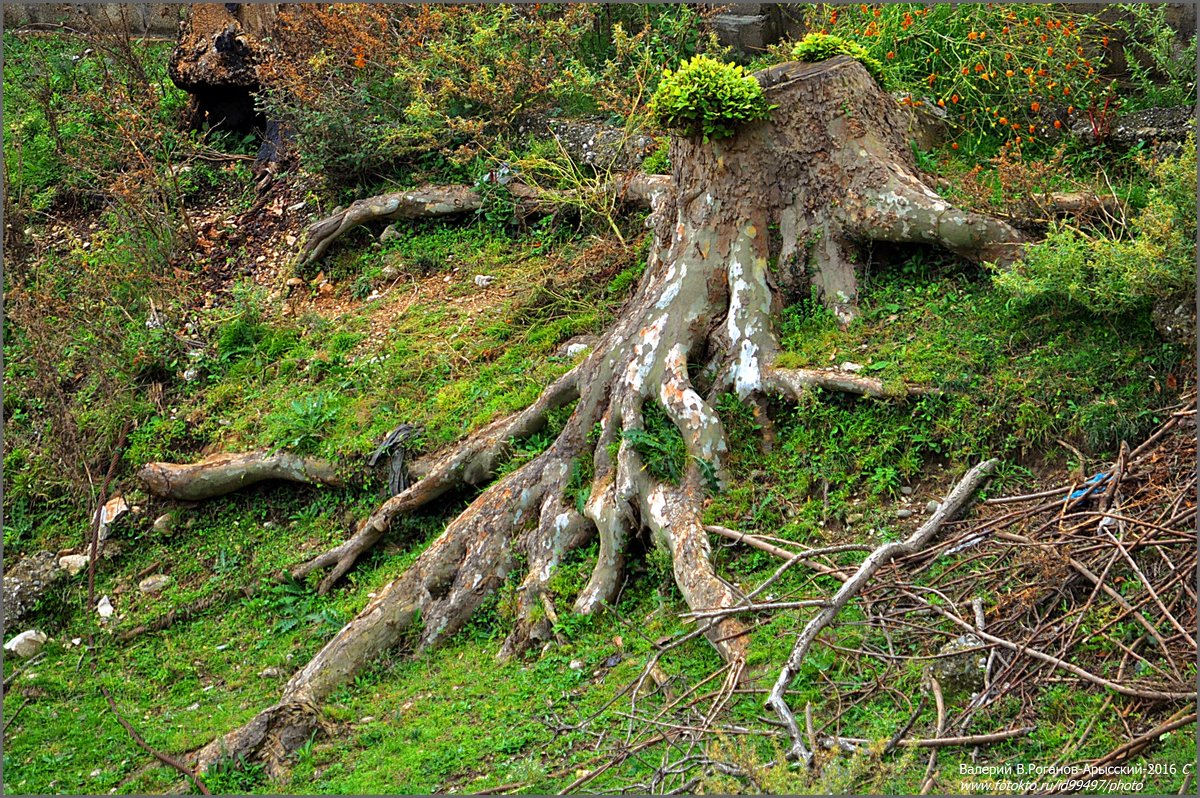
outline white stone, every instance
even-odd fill
[[[486,288],[494,282],[495,278],[493,275],[476,275],[474,278],[475,285],[481,288]]]
[[[576,659],[569,662],[569,668],[573,670],[581,670],[584,666],[584,661]]]
[[[98,601],[96,609],[102,619],[108,619],[114,614],[115,610],[108,596],[106,594]]]
[[[575,343],[567,345],[566,352],[568,357],[574,357],[582,353],[589,351],[592,347],[587,344],[581,343]]]
[[[861,371],[864,367],[863,365],[849,361],[846,361],[841,364],[839,368],[844,371],[851,372],[856,372]]]
[[[66,571],[69,575],[74,576],[87,567],[89,562],[89,556],[81,554],[70,554],[59,558],[58,564],[61,569]]]
[[[47,640],[47,634],[37,630],[27,630],[17,635],[4,644],[4,650],[9,651],[19,657],[29,658],[38,654]]]

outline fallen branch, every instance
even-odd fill
[[[301,457],[288,452],[257,451],[216,455],[194,464],[148,463],[137,473],[150,492],[160,497],[178,500],[193,501],[220,496],[267,479],[274,479],[339,487],[343,484],[333,465],[325,461]]]
[[[960,746],[970,746],[1001,742],[1029,734],[1037,729],[1033,726],[1029,726],[993,733],[952,737],[940,737],[932,739],[901,739],[895,747],[938,748]],[[822,737],[822,744],[827,748],[849,745],[867,745],[876,742],[868,738],[844,737]]]
[[[896,557],[913,553],[925,545],[947,521],[956,516],[996,467],[999,461],[992,459],[983,462],[971,469],[953,489],[930,519],[905,541],[884,544],[867,557],[854,575],[844,583],[827,607],[817,614],[801,632],[766,702],[779,716],[788,730],[793,743],[787,758],[811,764],[813,756],[804,745],[800,728],[784,697],[788,688],[798,672],[809,649],[819,633],[831,623],[839,612],[865,585],[879,568]]]

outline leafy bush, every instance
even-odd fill
[[[804,62],[820,62],[838,55],[846,55],[859,61],[882,87],[885,83],[884,66],[880,60],[874,57],[862,46],[838,36],[819,33],[809,33],[806,37],[796,44],[792,52],[792,57],[796,60]]]
[[[1118,239],[1088,236],[1073,228],[1062,226],[1053,229],[1044,241],[1028,248],[1023,260],[1011,270],[995,276],[996,284],[1023,302],[1044,300],[1062,304],[1076,304],[1096,314],[1110,315],[1143,309],[1160,297],[1167,297],[1193,289],[1196,280],[1195,249],[1197,222],[1195,213],[1196,181],[1196,149],[1193,137],[1177,156],[1146,164],[1154,184],[1146,205],[1130,223],[1128,235]]]
[[[883,66],[883,76],[888,88],[908,94],[901,102],[917,105],[929,102],[953,112],[960,127],[968,134],[1006,138],[1042,137],[1048,120],[1042,112],[1058,106],[1068,115],[1087,109],[1096,88],[1103,57],[1094,17],[1070,12],[1058,5],[980,3],[920,5],[913,3],[840,5],[820,4],[807,7],[805,18],[808,28],[822,34],[832,35],[858,46]]]
[[[682,64],[677,71],[666,70],[651,100],[651,111],[658,124],[683,136],[701,136],[705,142],[732,136],[740,125],[767,118],[771,109],[760,84],[739,65],[725,64],[706,56],[697,56]]]
[[[372,6],[338,4],[326,6],[299,6],[281,11],[275,37],[278,51],[260,67],[269,88],[264,101],[270,117],[285,121],[293,132],[303,164],[335,186],[368,182],[416,167],[439,179],[467,179],[460,168],[475,156],[492,153],[513,138],[536,116],[557,108],[586,113],[605,112],[635,123],[645,115],[646,99],[664,63],[671,64],[703,44],[701,14],[690,8],[616,9],[590,4]],[[640,23],[643,30],[629,34],[624,26]]]

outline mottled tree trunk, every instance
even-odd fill
[[[672,143],[673,182],[650,193],[655,238],[640,285],[618,320],[582,363],[551,385],[529,409],[497,421],[419,466],[422,479],[379,507],[346,543],[298,568],[297,576],[330,567],[323,591],[384,535],[393,520],[462,485],[487,486],[401,576],[382,589],[287,685],[279,703],[198,753],[201,769],[230,754],[262,759],[275,766],[316,728],[321,703],[353,674],[405,639],[429,647],[460,630],[473,611],[522,564],[518,619],[501,652],[506,657],[551,637],[540,600],[557,565],[569,551],[597,538],[600,549],[590,579],[575,600],[575,611],[588,614],[617,597],[632,537],[644,531],[672,558],[675,583],[694,611],[730,607],[743,598],[712,570],[709,537],[700,519],[707,491],[725,484],[728,441],[713,401],[729,390],[746,402],[768,393],[791,395],[815,386],[877,396],[887,394],[880,382],[835,371],[778,369],[773,311],[782,303],[773,285],[799,276],[811,280],[842,315],[852,314],[857,293],[853,262],[856,243],[874,240],[929,242],[976,260],[1010,260],[1019,250],[1018,234],[1000,222],[956,210],[924,185],[907,155],[905,115],[854,60],[841,57],[819,64],[785,64],[758,74],[775,109],[770,120],[748,126],[730,139],[711,143],[682,139]],[[685,439],[689,461],[678,485],[658,480],[647,469],[627,433],[643,428],[644,407],[657,403]],[[548,411],[574,403],[573,412],[556,441],[536,459],[493,483],[511,439],[527,436],[545,424]],[[727,661],[744,661],[746,627],[729,615],[707,627],[707,638]],[[564,498],[574,460],[591,457],[594,480],[582,515]],[[316,225],[322,243],[345,228],[346,214]],[[401,200],[373,203],[386,216],[406,207]]]

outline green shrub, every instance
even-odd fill
[[[1195,251],[1197,224],[1195,212],[1196,180],[1196,149],[1193,137],[1178,155],[1147,165],[1154,184],[1148,195],[1148,203],[1130,223],[1128,235],[1119,239],[1087,236],[1075,228],[1055,226],[1045,240],[1027,249],[1024,259],[1011,270],[997,275],[994,282],[1022,302],[1044,301],[1078,305],[1096,314],[1111,315],[1144,309],[1155,300],[1193,289],[1196,280]]]
[[[973,3],[955,4],[878,3],[845,5],[815,4],[803,7],[807,29],[839,38],[862,49],[882,67],[883,81],[889,90],[904,94],[902,104],[935,104],[946,109],[962,132],[974,138],[1042,138],[1053,121],[1043,114],[1053,108],[1069,115],[1085,113],[1097,92],[1104,54],[1100,46],[1102,26],[1093,16],[1071,12],[1062,4],[1029,4]]]
[[[651,112],[658,123],[673,132],[686,136],[701,136],[705,142],[732,136],[740,125],[767,118],[771,109],[760,83],[741,66],[722,63],[706,56],[697,56],[682,64],[677,71],[666,70],[651,100]]]
[[[796,44],[792,52],[792,57],[796,60],[804,62],[820,62],[838,55],[846,55],[859,61],[881,86],[885,85],[884,67],[882,62],[871,55],[867,49],[860,45],[838,36],[818,33],[810,33]]]

